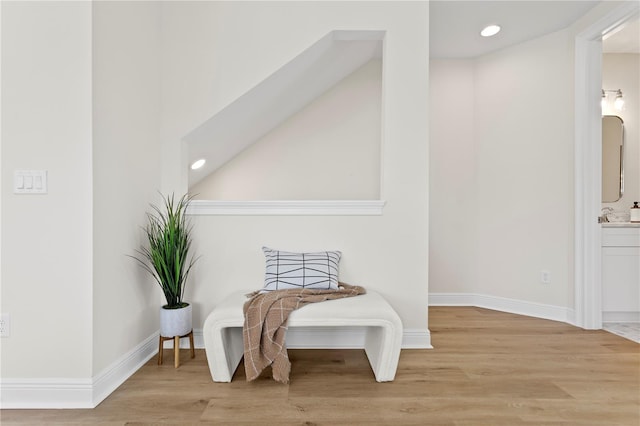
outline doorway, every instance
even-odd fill
[[[601,207],[601,113],[600,102],[602,70],[602,37],[619,27],[640,13],[640,4],[636,2],[625,2],[579,33],[575,40],[575,137],[574,160],[574,241],[575,325],[587,329],[602,329],[601,239],[600,226],[597,221]]]

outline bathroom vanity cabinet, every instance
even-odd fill
[[[602,296],[603,322],[640,322],[640,224],[603,224],[602,229]]]

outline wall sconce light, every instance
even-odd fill
[[[622,110],[622,109],[624,105],[624,101],[623,97],[622,92],[620,89],[618,89],[614,103],[614,108],[619,111]]]
[[[617,89],[613,90],[602,89],[602,98],[601,105],[603,112],[607,106],[608,102],[608,93],[615,93],[615,99],[613,103],[614,110],[620,111],[623,109],[624,105],[623,93],[622,93],[621,89]]]

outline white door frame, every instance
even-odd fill
[[[640,2],[630,1],[621,5],[588,27],[576,36],[575,43],[575,126],[574,171],[574,207],[575,211],[574,240],[575,317],[575,325],[587,329],[602,329],[601,237],[601,228],[597,221],[601,208],[601,109],[600,105],[602,84],[602,37],[636,15],[640,10]]]

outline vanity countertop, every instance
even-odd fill
[[[603,222],[605,223],[601,223],[602,227],[609,228],[640,228],[640,223],[622,222]]]

